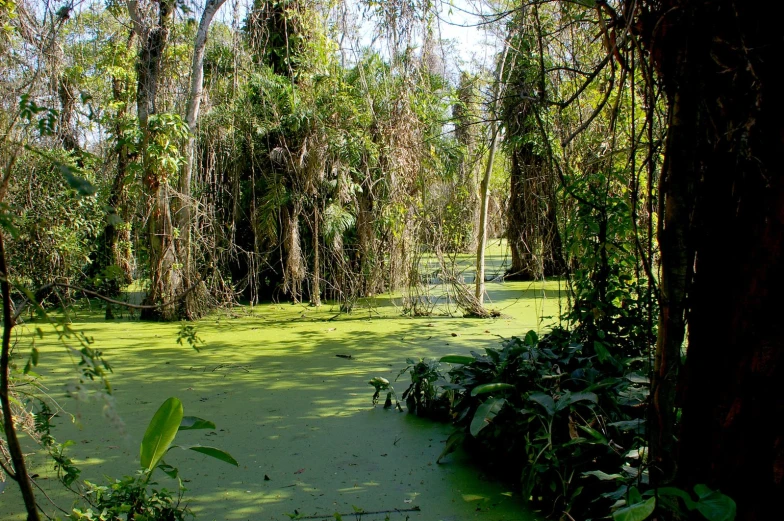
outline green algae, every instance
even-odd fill
[[[150,417],[167,397],[178,396],[188,413],[216,422],[216,431],[181,432],[177,441],[217,446],[230,452],[241,464],[236,469],[209,458],[179,451],[166,458],[188,482],[186,499],[199,520],[246,520],[288,519],[287,512],[330,517],[336,512],[391,510],[390,519],[453,520],[511,520],[532,518],[513,489],[488,479],[458,452],[435,464],[451,428],[370,404],[373,390],[366,382],[377,375],[393,381],[406,357],[439,357],[497,346],[499,338],[524,334],[529,328],[542,332],[559,312],[559,287],[556,282],[488,284],[490,300],[503,314],[501,318],[487,320],[440,316],[409,318],[400,315],[400,297],[384,296],[358,303],[351,315],[339,314],[336,306],[311,307],[287,304],[269,304],[237,308],[199,321],[195,326],[204,343],[199,352],[176,344],[179,324],[147,323],[128,320],[105,321],[98,310],[78,312],[71,327],[91,337],[113,366],[114,404],[110,404],[124,422],[124,429],[104,418],[108,405],[103,401],[66,399],[66,389],[76,378],[72,362],[51,334],[37,343],[42,358],[37,370],[51,397],[75,416],[73,424],[65,415],[57,419],[53,435],[59,440],[73,439],[76,443],[69,450],[83,472],[82,477],[101,484],[105,476],[120,477],[138,469],[138,446]],[[0,498],[0,519],[24,519],[18,492],[10,483]],[[30,459],[47,494],[61,501],[65,497],[40,455]],[[161,486],[176,490],[176,483],[160,473],[157,478]],[[362,516],[364,520],[384,519],[384,514]],[[394,513],[417,505],[419,512]]]

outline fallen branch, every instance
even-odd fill
[[[340,516],[365,515],[385,514],[394,513],[417,512],[421,511],[420,507],[416,506],[406,509],[378,510],[380,511],[367,511],[361,510],[348,513],[339,513]],[[330,520],[335,518],[334,513],[329,515],[298,516],[293,519],[296,519]]]

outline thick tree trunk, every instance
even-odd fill
[[[170,188],[167,179],[162,178],[157,164],[147,151],[153,136],[148,124],[150,116],[157,114],[157,93],[162,69],[164,53],[173,21],[174,4],[173,0],[164,0],[158,3],[158,21],[153,27],[145,27],[135,1],[128,1],[129,12],[141,41],[137,65],[137,113],[142,131],[143,188],[149,199],[149,210],[147,220],[147,246],[150,286],[146,299],[146,304],[160,304],[168,301],[184,290],[183,281],[174,241]],[[142,318],[149,319],[175,320],[180,316],[174,302],[157,309],[147,309],[142,312]]]
[[[542,277],[542,271],[536,264],[535,246],[534,242],[538,239],[530,229],[536,223],[531,219],[537,215],[526,206],[532,204],[532,195],[528,186],[531,182],[526,177],[526,173],[530,171],[530,165],[526,166],[520,150],[514,150],[511,155],[510,186],[509,206],[507,212],[507,238],[511,254],[511,264],[507,273],[507,278],[514,280],[529,280]]]
[[[305,278],[305,268],[300,241],[300,228],[299,217],[302,211],[300,203],[295,202],[291,208],[287,207],[284,208],[283,222],[284,228],[283,232],[284,238],[283,245],[285,258],[284,271],[284,291],[290,295],[294,302],[299,302],[302,295],[302,283]]]
[[[58,96],[60,101],[60,113],[57,133],[64,149],[68,151],[79,151],[80,149],[75,123],[76,93],[73,85],[70,79],[65,73],[61,73],[58,78],[57,83]]]
[[[665,480],[673,474],[666,460],[673,460],[674,388],[687,301],[689,340],[683,385],[678,480],[685,489],[702,482],[735,498],[740,520],[772,519],[784,494],[784,401],[780,387],[784,377],[784,324],[780,316],[784,277],[784,170],[779,153],[784,143],[784,82],[780,73],[784,43],[779,26],[784,10],[781,4],[769,4],[761,11],[752,3],[668,1],[656,6],[646,36],[654,62],[663,80],[671,111],[663,179],[664,225],[661,237],[663,301],[653,388],[651,458]]]

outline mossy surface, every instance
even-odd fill
[[[372,387],[366,383],[374,376],[389,378],[400,392],[407,387],[407,375],[393,382],[407,357],[438,357],[448,354],[465,354],[498,345],[499,337],[522,335],[531,328],[543,332],[558,314],[558,282],[488,284],[489,298],[504,315],[495,319],[468,319],[446,316],[402,317],[400,297],[385,296],[357,303],[352,314],[340,314],[337,306],[308,307],[303,305],[271,304],[236,308],[194,323],[204,343],[200,352],[176,343],[180,324],[149,323],[122,318],[106,322],[100,309],[78,312],[71,327],[91,337],[113,367],[114,408],[126,425],[123,431],[104,417],[105,401],[66,398],[66,389],[75,379],[74,364],[52,333],[37,341],[42,360],[36,369],[50,396],[76,417],[74,424],[65,416],[57,417],[53,434],[60,441],[75,440],[69,451],[90,481],[103,484],[105,476],[119,477],[138,468],[138,446],[150,417],[165,399],[175,395],[183,401],[185,413],[215,421],[217,430],[180,432],[177,441],[184,444],[200,443],[228,450],[240,463],[239,469],[189,451],[172,451],[165,460],[179,469],[188,489],[186,500],[200,520],[283,520],[296,511],[306,516],[353,512],[354,506],[369,511],[420,508],[420,512],[390,513],[390,519],[453,520],[505,520],[532,519],[511,487],[489,480],[459,452],[436,464],[451,427],[371,405]],[[0,519],[23,519],[18,490],[10,482],[0,498]],[[40,456],[30,456],[39,483],[56,499],[65,497]],[[160,486],[176,490],[176,483],[161,473],[157,475]],[[384,514],[362,516],[364,521],[384,520]],[[24,354],[26,339],[21,337],[17,349]],[[36,324],[26,327],[30,339]]]

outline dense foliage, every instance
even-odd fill
[[[321,305],[323,297],[349,313],[361,299],[386,291],[401,291],[404,313],[414,316],[456,311],[440,305],[432,290],[438,282],[463,316],[493,316],[484,305],[483,246],[489,234],[506,237],[512,253],[508,277],[566,279],[568,304],[558,328],[539,339],[531,334],[460,362],[444,383],[437,362],[409,361],[412,385],[400,396],[417,415],[452,416],[474,446],[516,464],[524,494],[549,513],[601,514],[614,499],[615,516],[641,519],[676,505],[714,520],[724,497],[703,485],[730,487],[750,519],[757,518],[756,490],[737,476],[750,473],[768,503],[782,488],[781,427],[769,428],[766,414],[784,411],[778,392],[780,333],[773,299],[782,285],[781,179],[775,155],[782,111],[772,70],[782,43],[769,17],[728,2],[627,1],[503,2],[478,16],[500,42],[489,63],[461,63],[438,32],[447,10],[440,2],[257,0],[245,8],[215,0],[196,5],[172,0],[75,3],[0,0],[0,278],[4,309],[0,391],[5,439],[0,445],[4,472],[17,478],[31,518],[38,516],[13,418],[32,434],[31,414],[14,397],[14,382],[27,376],[38,361],[36,348],[14,351],[13,328],[26,306],[39,313],[83,295],[120,295],[132,283],[142,292],[141,318],[161,320],[197,319],[216,307],[269,298]],[[53,324],[77,362],[81,378],[105,381],[108,366],[86,338]],[[721,307],[725,253],[740,276],[728,289],[732,305]],[[375,380],[376,397],[386,390],[389,405],[396,395],[387,381]],[[458,261],[458,255],[477,252],[475,274]],[[28,358],[22,375],[8,373],[20,355]],[[714,394],[712,377],[728,384],[729,391]],[[710,443],[702,444],[701,423],[710,425]],[[96,489],[109,504],[120,496]],[[371,41],[362,36],[370,26],[379,36]],[[645,478],[656,496],[645,497]]]

